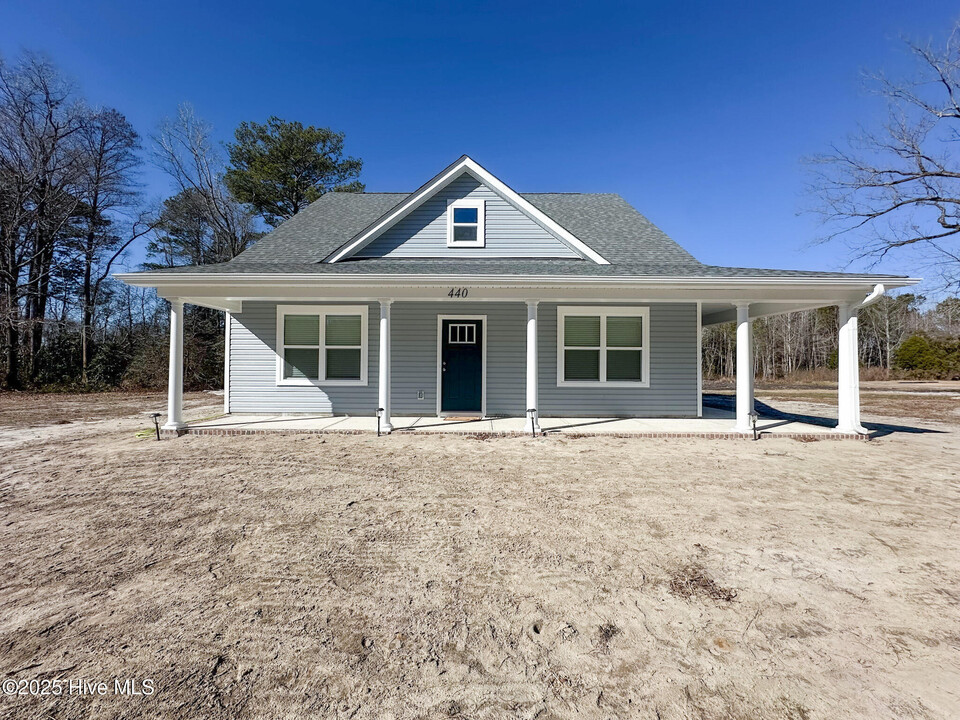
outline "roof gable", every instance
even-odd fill
[[[536,257],[581,257],[602,265],[610,264],[605,258],[535,205],[511,189],[467,156],[463,156],[394,207],[387,211],[325,259],[326,263],[335,263],[354,257],[382,257],[398,253],[399,249],[409,238],[410,230],[416,230],[416,219],[411,227],[391,237],[388,233],[416,211],[429,203],[418,222],[437,221],[438,209],[437,200],[448,187],[456,183],[469,186],[471,178],[475,184],[469,191],[482,189],[502,201],[502,207],[511,208],[519,215],[527,218],[529,227],[536,227],[547,233],[537,238],[542,241],[550,237],[557,242],[542,246],[536,251],[516,249],[507,255],[524,256],[522,252],[533,252]],[[415,244],[406,256],[429,257],[423,252],[436,252],[429,249],[417,250]],[[496,248],[478,255],[486,257],[501,257]],[[385,238],[368,251],[368,247],[381,239]],[[445,215],[445,209],[441,204],[440,208]]]
[[[541,226],[468,173],[464,172],[405,216],[347,257],[358,258],[444,258],[461,260],[487,258],[566,258],[582,260],[583,255]],[[448,247],[448,215],[453,204],[460,201],[479,204],[483,214],[485,228],[483,245],[478,247]]]

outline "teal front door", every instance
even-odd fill
[[[444,319],[441,324],[441,413],[482,413],[483,375],[483,320],[470,320]]]

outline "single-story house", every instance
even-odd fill
[[[760,317],[832,305],[840,306],[839,431],[860,432],[856,310],[888,290],[915,284],[917,280],[900,276],[739,268],[703,265],[617,194],[519,193],[464,155],[412,193],[327,193],[230,262],[117,275],[132,286],[153,287],[171,303],[168,430],[182,429],[183,305],[189,303],[226,311],[225,412],[382,415],[382,427],[391,430],[391,415],[526,416],[527,431],[537,432],[540,416],[698,417],[702,415],[701,330],[704,325],[737,321],[737,432],[748,432],[753,408],[752,321]]]

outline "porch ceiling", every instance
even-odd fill
[[[773,302],[769,301],[751,302],[749,313],[751,318],[756,318],[838,305],[842,300],[825,301],[819,300],[810,302],[803,301],[783,302]],[[703,326],[707,326],[737,321],[736,307],[728,303],[706,302],[702,304],[701,321]],[[862,296],[855,301],[863,301]],[[854,300],[845,300],[849,303]]]

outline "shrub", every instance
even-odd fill
[[[163,338],[145,338],[138,346],[122,378],[121,387],[125,389],[144,389],[165,388],[168,377],[168,357],[169,349]]]
[[[87,375],[89,385],[96,387],[117,387],[126,371],[131,359],[131,343],[113,339],[108,339],[95,345],[93,349],[94,351],[89,363]]]
[[[79,334],[75,333],[62,332],[55,334],[49,334],[40,350],[36,359],[36,365],[39,369],[36,375],[36,385],[43,387],[72,389],[78,384],[81,370],[81,348]]]
[[[894,352],[894,365],[914,377],[933,378],[946,378],[960,372],[960,341],[956,338],[947,338],[931,336],[924,333],[916,333],[905,340]]]

